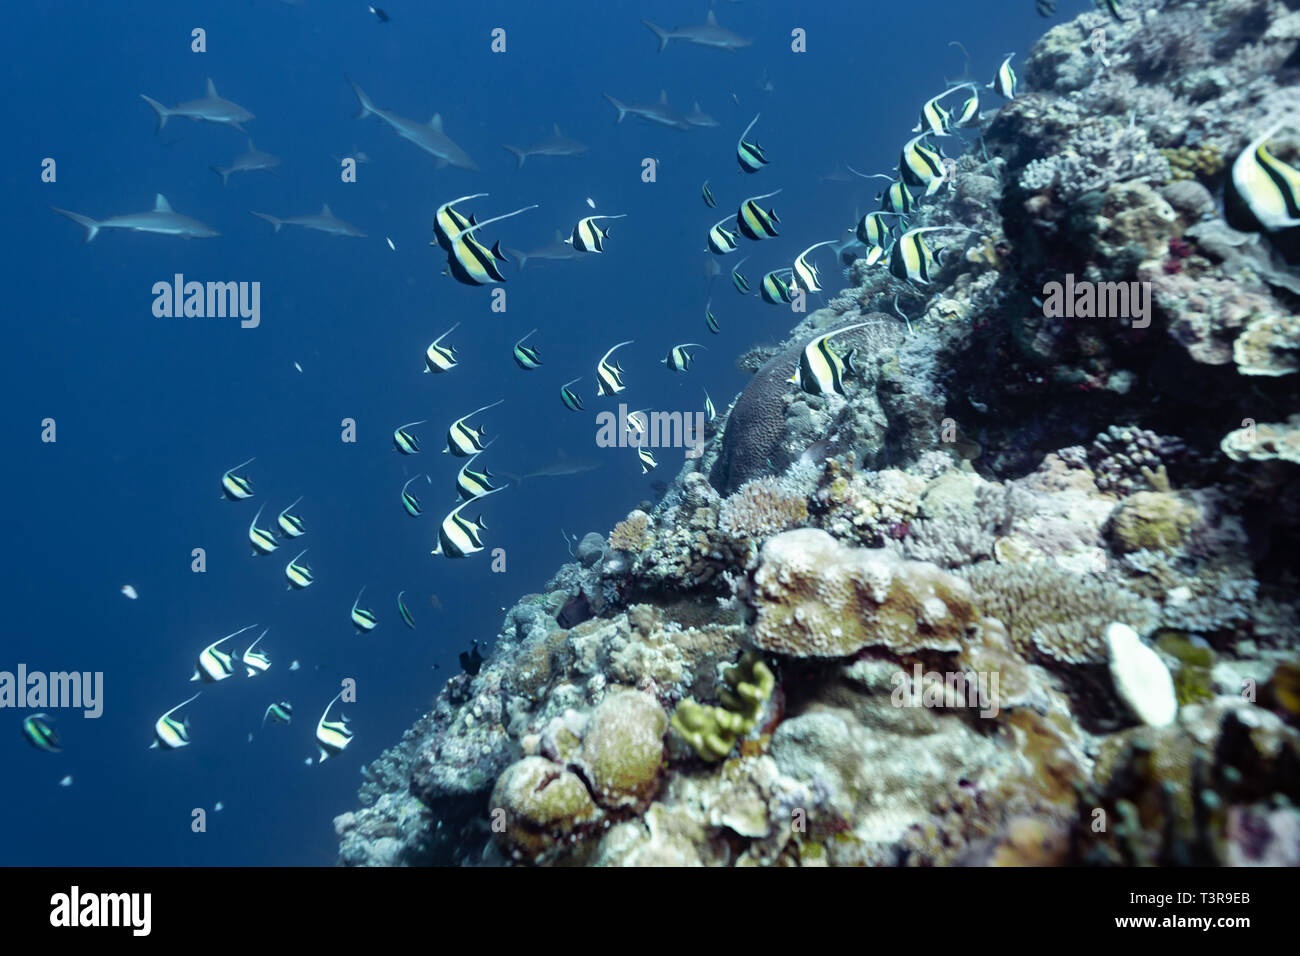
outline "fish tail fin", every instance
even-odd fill
[[[661,52],[665,49],[670,39],[669,32],[647,20],[642,19],[642,23],[658,37],[659,43],[658,51]]]
[[[145,100],[156,112],[158,121],[156,129],[156,133],[161,131],[165,126],[170,113],[167,107],[155,100],[141,93],[141,98]]]
[[[229,170],[225,170],[215,167],[209,167],[213,172],[221,177],[223,186],[224,187],[228,185],[228,180]]]
[[[373,103],[367,95],[349,76],[344,76],[352,88],[359,101],[360,108],[359,112],[355,118],[359,119],[363,119],[370,115],[375,114],[376,111]]]
[[[616,120],[616,125],[622,122],[627,112],[627,107],[608,93],[601,94],[615,107],[618,112]]]
[[[517,168],[521,168],[525,164],[526,155],[524,151],[518,148],[502,143],[503,147],[515,155],[517,160]]]
[[[510,485],[519,486],[525,476],[503,472],[498,472],[493,476],[502,478]]]
[[[273,226],[274,233],[278,233],[282,225],[282,221],[272,216],[254,211],[251,211],[251,214],[271,223]]]
[[[527,263],[528,255],[518,250],[507,250],[518,260],[518,271],[522,271]]]
[[[50,206],[52,210],[72,220],[85,228],[87,232],[83,241],[87,243],[94,239],[98,232],[101,224],[90,218],[55,207]]]

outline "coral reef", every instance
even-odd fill
[[[956,163],[955,185],[923,200],[909,224],[967,229],[927,235],[946,248],[926,287],[902,284],[883,265],[858,258],[844,273],[849,285],[775,341],[752,346],[738,364],[754,376],[656,504],[642,503],[604,537],[589,533],[544,589],[510,607],[479,673],[449,679],[424,717],[368,770],[357,809],[336,818],[343,865],[1296,865],[1300,860],[1300,580],[1293,563],[1300,546],[1300,256],[1295,231],[1245,232],[1223,219],[1218,198],[1240,151],[1260,133],[1300,113],[1295,67],[1300,15],[1281,0],[1212,0],[1202,3],[1133,1],[1124,23],[1090,10],[1047,31],[1024,60],[1022,91],[987,117]],[[802,348],[818,334],[861,321],[869,325],[835,340],[839,355],[857,349],[844,394],[808,395],[789,381]],[[1105,283],[1116,312],[1088,316],[1046,308],[1049,286]],[[1286,163],[1300,156],[1297,130],[1281,128],[1269,147]],[[1101,25],[1108,31],[1105,64],[1080,40]]]

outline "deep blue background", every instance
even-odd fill
[[[970,49],[972,76],[985,83],[1005,52],[1024,51],[1045,26],[1030,2],[718,3],[720,22],[755,42],[736,54],[673,43],[662,54],[641,16],[667,27],[703,21],[703,3],[385,3],[393,22],[379,25],[358,2],[121,3],[14,4],[3,32],[6,298],[2,382],[5,612],[0,667],[105,672],[103,718],[56,713],[66,752],[47,756],[24,743],[18,710],[0,713],[0,864],[329,864],[336,858],[331,817],[353,807],[361,769],[423,712],[471,639],[492,640],[503,607],[540,586],[567,556],[561,532],[605,531],[681,466],[680,452],[661,450],[659,473],[642,477],[633,451],[596,449],[594,413],[616,403],[596,397],[592,366],[605,348],[622,339],[630,407],[697,410],[705,386],[721,410],[745,383],[734,357],[755,342],[778,340],[794,320],[787,311],[736,295],[724,273],[711,292],[722,335],[705,331],[704,230],[745,196],[776,189],[782,236],[722,260],[725,271],[745,254],[751,283],[813,242],[842,235],[879,187],[819,180],[842,161],[869,172],[890,169],[923,101],[964,70],[954,39]],[[591,210],[620,214],[604,256],[509,271],[507,313],[489,312],[489,292],[453,283],[427,243],[436,204],[478,190],[492,194],[466,208],[484,218],[534,201],[542,207],[486,232],[485,238],[532,250]],[[451,419],[501,396],[507,402],[481,419],[500,440],[479,463],[522,473],[552,462],[559,448],[602,465],[579,477],[537,479],[485,501],[488,546],[507,549],[508,573],[492,574],[486,553],[459,563],[429,556],[438,519],[454,502],[455,460],[438,452]],[[199,686],[187,682],[201,647],[253,622],[269,629],[270,673],[209,686],[191,708],[194,745],[176,752],[149,751],[153,720]],[[262,282],[262,327],[243,331],[235,320],[153,318],[151,285],[178,272],[195,279]],[[226,165],[246,147],[240,132],[175,117],[159,135],[142,92],[169,105],[201,96],[210,75],[221,94],[257,114],[246,128],[259,148],[282,157],[281,175],[235,174],[225,190],[208,166]],[[301,493],[315,587],[287,594],[282,571],[294,542],[269,557],[250,557],[245,528],[262,501],[269,517]],[[483,171],[444,170],[373,118],[360,122],[346,72],[382,107],[423,123],[435,112]],[[46,209],[52,204],[100,219],[151,208],[155,192],[223,236],[191,241],[111,230],[83,245],[81,228]],[[314,721],[345,675],[358,680],[360,701],[346,708],[357,738],[340,758],[312,766]],[[722,125],[686,133],[615,118],[603,90],[626,102],[652,102],[662,87],[682,114],[696,101]],[[277,236],[248,210],[295,217],[326,203],[369,235],[358,241],[287,227]],[[553,122],[591,148],[581,159],[530,158],[521,172],[500,143],[526,145],[547,136]],[[455,320],[462,365],[446,376],[422,375],[424,347]],[[773,162],[757,176],[742,176],[733,158],[736,136],[760,109],[756,134]],[[221,471],[252,455],[253,500],[219,501]],[[422,470],[433,474],[421,519],[408,519],[397,502],[401,482]],[[535,325],[544,367],[526,374],[510,362],[510,343]],[[390,449],[393,427],[422,417],[423,455],[404,459]],[[657,363],[673,343],[706,343],[690,373],[675,377]],[[347,613],[360,586],[383,623],[371,636],[355,635]],[[246,741],[269,702],[292,700],[295,722]],[[356,146],[371,155],[356,184],[342,184],[333,158]],[[587,412],[573,415],[559,404],[558,385],[579,374]],[[203,835],[190,832],[190,809],[220,802]],[[393,601],[403,587],[419,629],[403,627]],[[660,159],[658,183],[640,182],[640,159]],[[808,30],[809,53],[790,53],[791,27]],[[191,27],[207,28],[208,53],[189,52]],[[508,53],[489,53],[489,31],[507,28]],[[207,574],[190,573],[190,549],[207,548]],[[39,182],[40,160],[58,160],[57,184]],[[839,288],[839,264],[823,256],[824,285]],[[359,422],[357,444],[339,441],[344,416]],[[57,444],[38,441],[44,417],[57,419]],[[720,203],[713,211],[698,196],[706,177]],[[765,68],[775,91],[757,89]]]

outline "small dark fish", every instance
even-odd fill
[[[370,6],[368,9],[370,13],[376,16],[379,22],[384,23],[389,22],[390,18],[388,14],[381,8]]]
[[[1056,10],[1056,0],[1036,0],[1035,6],[1039,15],[1046,18],[1054,15]]]
[[[477,647],[478,642],[474,640],[470,652],[466,652],[462,651],[459,655],[459,663],[465,673],[471,676],[475,676],[479,673],[483,659]]]

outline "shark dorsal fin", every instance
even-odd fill
[[[212,80],[208,77],[207,81],[206,92],[207,97],[212,98],[219,98],[219,96]]]
[[[666,90],[661,90],[661,93],[658,102],[661,105],[667,105],[668,101]]]
[[[553,127],[554,135],[558,138],[562,136],[558,123],[553,123]]]
[[[321,215],[327,217],[334,217],[331,210],[327,203],[323,203],[321,210]]]
[[[250,137],[248,140],[248,151],[251,153],[256,152],[253,142]]]
[[[563,232],[559,229],[555,229],[555,239],[561,241],[565,238]]]
[[[173,212],[172,208],[166,198],[160,193],[156,195],[154,211],[157,212]]]
[[[716,15],[715,17],[714,10],[710,9],[707,16],[706,21],[706,25],[713,26],[717,26]]]
[[[693,115],[702,113],[699,104],[697,100],[693,105]]]
[[[443,128],[441,115],[438,113],[433,116],[429,122],[429,126],[436,131],[441,132]]]

